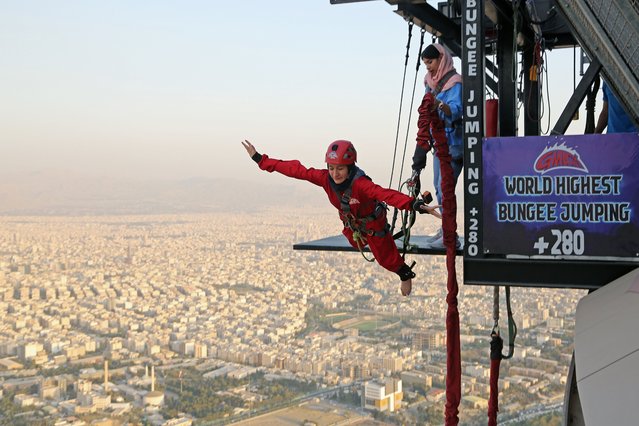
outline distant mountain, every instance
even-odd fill
[[[183,180],[138,180],[90,177],[57,172],[38,172],[21,174],[0,174],[0,215],[89,215],[144,214],[200,213],[226,211],[254,211],[275,206],[287,207],[316,206],[325,203],[325,196],[320,189],[298,181],[264,180],[264,183],[253,183],[241,180],[198,178]]]

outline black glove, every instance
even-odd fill
[[[420,208],[423,206],[427,206],[428,204],[422,200],[415,200],[412,206],[413,210],[421,214],[429,213],[427,212],[429,211],[423,210]]]
[[[412,158],[413,163],[411,169],[418,172],[425,168],[427,159],[427,151],[423,148],[418,145],[416,145],[413,157]]]

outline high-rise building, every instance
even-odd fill
[[[439,331],[434,331],[430,330],[428,331],[418,331],[413,334],[412,339],[412,348],[417,351],[422,350],[433,350],[437,348],[443,347],[446,343],[446,338],[444,333]]]
[[[208,354],[208,348],[206,344],[204,344],[196,343],[194,347],[194,357],[197,358],[207,358]]]
[[[401,380],[392,378],[388,378],[383,383],[379,381],[369,381],[364,383],[364,391],[363,396],[364,408],[380,411],[386,411],[393,412],[400,408],[403,397],[402,384]]]

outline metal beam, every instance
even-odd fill
[[[360,250],[353,247],[342,234],[312,241],[298,243],[293,245],[293,250],[328,251],[357,252]],[[443,247],[433,247],[426,236],[410,235],[410,248],[407,252],[411,254],[428,255],[446,255],[446,249]],[[395,242],[399,250],[402,251],[404,247],[402,238],[396,238]],[[459,255],[464,254],[460,247],[455,251]],[[369,246],[365,246],[362,251],[370,252]],[[460,244],[463,245],[464,239],[460,236]]]
[[[572,119],[586,97],[590,87],[602,68],[601,64],[595,57],[591,62],[584,76],[582,77],[573,94],[566,105],[562,113],[550,134],[557,135],[564,134],[569,126]]]
[[[507,285],[527,287],[595,289],[603,286],[637,268],[637,263],[607,262],[592,262],[561,260],[562,261],[537,259],[511,259],[487,258],[475,259],[464,256],[464,283],[474,285]]]
[[[461,36],[461,26],[452,20],[427,3],[416,4],[408,3],[398,3],[396,12],[405,19],[412,19],[415,24],[423,28],[434,35],[438,36],[444,45],[449,48],[454,55],[461,58],[462,57]],[[486,85],[494,92],[498,92],[498,83],[492,78],[486,75]],[[498,75],[498,68],[490,60],[486,58],[486,66],[494,75]],[[415,18],[419,21],[415,23]]]
[[[461,34],[460,26],[454,22],[449,18],[427,3],[416,4],[406,3],[399,3],[397,12],[405,17],[407,16],[416,18],[421,22],[416,24],[437,36],[457,40],[461,40]]]
[[[497,35],[497,61],[499,65],[499,69],[498,78],[499,88],[497,93],[499,98],[499,136],[517,136],[517,79],[512,77],[515,72],[515,62],[517,59],[517,50],[514,46],[512,37],[513,33],[513,26],[510,21],[504,20]]]
[[[585,49],[591,58],[595,57],[602,63],[602,72],[605,76],[607,81],[618,95],[618,100],[625,106],[629,116],[635,123],[639,123],[639,54],[637,54],[636,41],[639,36],[639,15],[636,9],[636,0],[556,0],[557,5],[571,27],[573,33],[578,40],[581,47]]]

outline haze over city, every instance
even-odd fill
[[[330,6],[328,0],[267,2],[259,1],[237,2],[66,1],[54,2],[31,0],[0,4],[0,92],[0,145],[2,149],[0,176],[5,184],[16,184],[39,173],[50,183],[56,177],[155,180],[180,180],[198,178],[261,180],[263,176],[248,160],[239,143],[247,137],[262,151],[280,158],[296,158],[310,166],[321,167],[326,143],[340,138],[353,140],[359,152],[361,165],[377,182],[388,184],[398,121],[408,24],[385,2],[379,1]],[[413,83],[416,77],[416,103],[423,94],[424,66],[414,77],[419,45],[419,29],[413,31],[400,126],[398,160],[407,137],[409,159],[414,141],[416,113],[412,114],[411,130],[406,134]],[[573,79],[550,74],[548,96],[561,103],[569,95]],[[550,71],[572,69],[573,51],[549,54],[546,65]],[[543,120],[560,112],[562,103],[546,107]],[[584,127],[577,122],[569,131],[580,133]],[[271,177],[273,186],[284,182],[283,178]],[[427,33],[425,43],[432,42]]]

